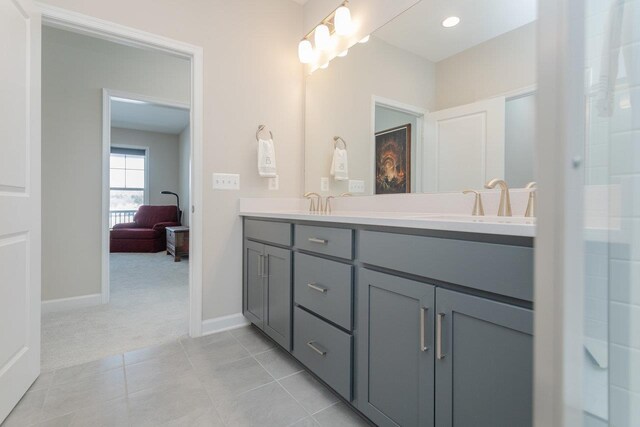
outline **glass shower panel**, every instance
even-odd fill
[[[587,129],[585,189],[585,306],[583,400],[586,426],[640,426],[640,0],[587,0],[585,29],[586,65],[585,69]]]

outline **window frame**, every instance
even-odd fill
[[[110,182],[109,183],[109,193],[110,195],[112,190],[117,190],[124,191],[128,190],[135,191],[143,190],[143,204],[148,206],[149,202],[149,195],[150,191],[149,184],[149,164],[150,148],[147,146],[141,146],[122,144],[111,144],[109,154],[109,167],[108,169],[110,174],[111,170],[111,148],[120,148],[127,149],[144,150],[145,153],[144,158],[144,189],[136,188],[131,188],[111,187]]]

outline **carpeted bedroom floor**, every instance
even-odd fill
[[[183,258],[182,262],[174,262],[172,257],[162,252],[153,254],[131,253],[110,254],[111,299],[110,304],[57,313],[44,314],[42,318],[42,356],[41,367],[43,372],[91,361],[160,343],[172,341],[188,333],[188,260]]]

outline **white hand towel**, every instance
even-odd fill
[[[343,181],[349,179],[348,174],[348,161],[347,150],[336,147],[334,150],[333,159],[331,165],[330,173],[336,181]]]
[[[275,151],[273,140],[264,140],[260,139],[258,142],[258,171],[260,176],[265,177],[276,177],[277,175]]]

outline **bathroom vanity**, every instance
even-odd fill
[[[379,426],[441,426],[464,425],[487,426],[528,426],[532,421],[533,293],[533,226],[529,224],[502,224],[501,234],[495,234],[497,224],[464,221],[450,222],[444,227],[442,218],[410,220],[349,216],[321,216],[282,213],[256,216],[244,214],[243,311],[246,317],[361,413]]]

